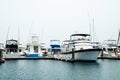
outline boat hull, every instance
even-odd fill
[[[79,61],[79,60],[82,61],[96,61],[99,54],[100,54],[101,50],[102,49],[87,49],[83,50],[80,50],[74,51],[74,60]],[[66,59],[72,59],[72,52],[73,54],[72,50],[71,52],[62,53],[62,57]]]
[[[28,57],[34,57],[38,58],[40,56],[37,54],[32,54],[26,53],[25,56]]]

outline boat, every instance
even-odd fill
[[[34,34],[33,36],[32,34],[32,42],[31,40],[28,44],[27,42],[26,49],[24,52],[26,57],[32,57],[36,58],[44,56],[43,55],[43,54],[41,50],[41,46],[38,40],[38,36]]]
[[[18,45],[19,51],[20,56],[25,56],[24,50],[25,52],[25,47],[21,44]]]
[[[109,40],[104,40],[104,42],[102,44],[102,48],[103,52],[100,54],[104,57],[117,57],[116,53],[117,47],[117,40],[111,39],[107,39]]]
[[[6,54],[18,53],[19,49],[18,51],[18,41],[14,39],[9,39],[11,40],[7,40],[6,43],[5,47],[6,49]]]
[[[5,48],[6,52],[6,53],[5,57],[8,58],[19,58],[20,57],[21,47],[20,49],[18,40],[14,39],[8,39],[10,40],[6,40]]]
[[[43,56],[47,56],[48,52],[47,48],[45,47],[45,43],[40,43],[41,51],[43,54]]]
[[[102,45],[103,50],[102,55],[104,57],[116,57],[120,56],[120,32],[119,30],[118,39],[119,40],[112,39],[104,40],[103,44]]]
[[[56,54],[60,53],[61,49],[60,40],[50,40],[50,51],[52,54]]]
[[[117,49],[117,40],[111,39],[107,40],[104,40],[103,45],[103,49],[104,51],[107,47],[108,51],[115,51],[113,50]]]
[[[77,61],[81,60],[79,61],[96,61],[99,54],[100,54],[101,50],[99,47],[95,47],[96,43],[93,43],[90,39],[90,34],[73,34],[70,36],[70,40],[68,40],[64,41],[64,42],[61,47],[61,52],[62,58],[67,59],[72,59]]]

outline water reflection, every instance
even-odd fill
[[[116,66],[120,66],[120,61],[112,60],[98,60],[95,62],[66,62],[62,61],[46,60],[13,60],[9,61],[6,61],[4,64],[0,65],[0,80],[40,80],[68,80],[87,80],[118,80],[116,79],[120,78],[119,75],[120,69]]]

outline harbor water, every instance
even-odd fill
[[[120,78],[119,74],[120,72],[120,60],[100,60],[100,59],[95,62],[66,62],[62,61],[48,60],[11,60],[7,61],[3,64],[0,64],[0,80],[119,80]]]

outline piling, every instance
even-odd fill
[[[75,56],[74,55],[74,48],[72,48],[72,59],[73,61]]]
[[[101,55],[99,56],[103,57],[103,50],[102,48]]]
[[[4,50],[0,49],[0,63],[4,63],[5,61],[3,57]]]

